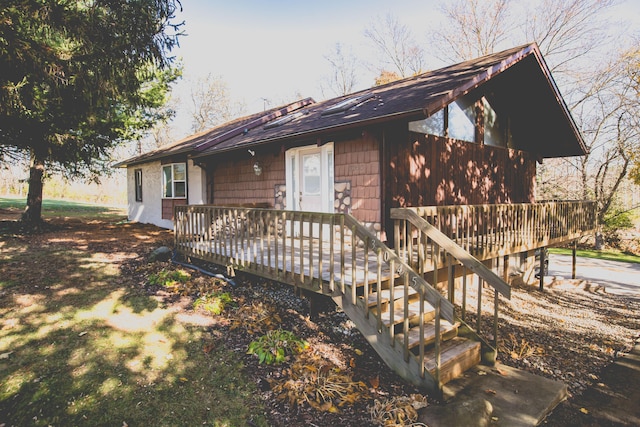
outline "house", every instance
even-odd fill
[[[322,102],[306,99],[229,122],[118,164],[127,167],[129,219],[172,229],[173,206],[180,204],[249,204],[294,210],[345,211],[379,231],[388,228],[388,212],[391,207],[494,203],[531,203],[535,201],[536,163],[548,157],[577,156],[585,153],[584,143],[536,45],[531,44]]]
[[[488,343],[469,327],[454,312],[458,290],[464,287],[463,298],[467,298],[466,277],[476,277],[479,301],[485,284],[503,297],[509,297],[508,272],[514,261],[506,258],[516,253],[517,269],[531,262],[533,249],[574,239],[593,228],[593,206],[586,202],[536,204],[536,166],[546,158],[584,155],[584,142],[536,44],[529,44],[322,102],[307,99],[231,121],[159,149],[121,162],[128,175],[129,219],[175,229],[177,247],[184,255],[230,265],[243,264],[245,270],[331,296],[342,306],[390,366],[410,381],[435,390],[483,357]],[[472,353],[468,361],[441,359],[445,339],[466,347],[451,353]],[[435,337],[424,338],[425,324],[434,321]],[[434,344],[436,357],[428,363],[425,354]],[[409,306],[417,299],[426,303],[414,310]],[[470,350],[462,338],[472,336]],[[503,265],[503,278],[497,274],[499,262]]]

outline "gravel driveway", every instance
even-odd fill
[[[628,297],[640,298],[640,264],[620,262],[590,258],[577,257],[576,278],[585,280],[605,287],[607,293]],[[544,282],[551,281],[554,277],[559,278],[571,278],[572,261],[571,256],[565,255],[551,254],[549,261],[549,273]]]

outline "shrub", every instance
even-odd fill
[[[193,306],[194,309],[202,308],[204,310],[214,315],[219,315],[224,311],[225,307],[234,304],[234,301],[231,295],[227,292],[213,292],[215,293],[206,294],[201,296],[194,301]]]
[[[249,344],[247,354],[255,354],[259,359],[259,363],[274,364],[278,364],[282,363],[286,360],[288,355],[293,354],[300,353],[305,350],[308,346],[307,342],[299,338],[289,331],[280,329],[269,331],[264,335]]]
[[[183,270],[164,270],[164,269],[156,273],[149,275],[149,283],[153,285],[158,285],[166,287],[174,287],[180,284],[186,283],[191,277],[189,273]]]

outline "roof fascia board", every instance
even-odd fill
[[[169,152],[165,151],[156,153],[151,152],[144,154],[125,160],[116,163],[112,165],[113,168],[117,168],[126,167],[149,162],[159,160],[166,157],[170,157],[176,155],[187,154],[191,151],[191,147],[187,147],[174,151]]]
[[[585,154],[590,153],[585,143],[582,135],[565,101],[560,92],[548,66],[537,45],[538,44],[534,44],[535,48],[534,52],[536,60],[543,71],[544,76],[553,92],[556,101],[561,107],[566,119],[569,123],[576,138],[581,148]]]
[[[446,96],[426,105],[423,109],[425,116],[428,117],[485,83],[498,74],[503,72],[517,63],[524,58],[537,50],[536,44],[531,44],[524,47],[519,51],[515,53],[508,58],[490,67],[483,72],[477,75],[468,82],[450,91]]]

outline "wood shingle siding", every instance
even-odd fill
[[[362,137],[352,141],[344,141],[335,145],[335,182],[351,181],[351,214],[360,221],[367,223],[381,223],[380,213],[381,209],[380,150],[379,141],[372,135],[366,132]]]

